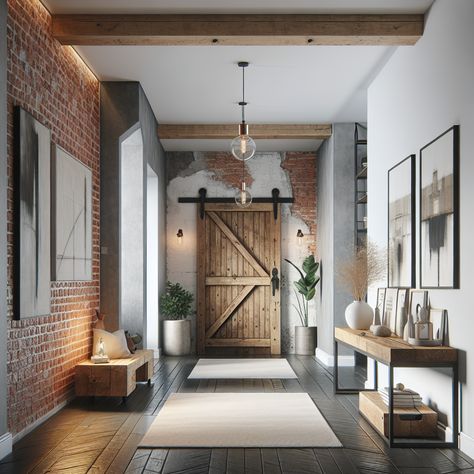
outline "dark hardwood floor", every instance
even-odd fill
[[[289,356],[288,360],[298,376],[298,380],[189,380],[187,377],[198,358],[193,357],[179,358],[163,358],[157,361],[152,386],[140,385],[124,405],[120,399],[76,400],[16,444],[12,454],[0,462],[0,473],[100,473],[104,472],[117,473],[263,473],[389,473],[422,474],[459,472],[474,474],[474,462],[460,451],[443,449],[390,449],[357,411],[357,396],[333,396],[332,374],[311,357]],[[175,391],[186,392],[242,391],[290,392],[301,391],[309,393],[343,444],[344,448],[322,449],[137,449],[138,442],[169,395]],[[363,375],[357,370],[354,377],[352,369],[344,369],[342,382],[352,385],[356,381],[363,383]]]

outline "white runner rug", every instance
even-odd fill
[[[141,448],[193,447],[197,448],[226,447],[257,447],[261,448],[270,447],[341,447],[342,445],[307,393],[174,393],[168,399],[140,443]]]
[[[287,379],[298,378],[286,359],[259,358],[253,359],[243,359],[199,359],[188,378],[191,379]]]

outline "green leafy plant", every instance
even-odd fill
[[[167,320],[175,320],[184,319],[191,314],[193,298],[193,295],[178,283],[171,283],[168,280],[165,293],[160,297],[160,312]]]
[[[320,279],[316,274],[319,268],[319,262],[315,261],[314,255],[309,255],[303,262],[301,270],[294,263],[287,259],[284,259],[297,270],[301,277],[299,280],[293,282],[296,289],[295,292],[297,303],[297,305],[293,305],[297,311],[301,321],[302,325],[307,327],[309,322],[309,302],[314,298],[316,290],[316,286]]]

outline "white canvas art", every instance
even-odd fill
[[[421,161],[420,174],[420,209],[421,213],[420,234],[420,244],[421,288],[458,288],[457,270],[458,272],[457,215],[456,199],[457,193],[457,162],[458,158],[457,147],[457,127],[453,127],[421,150],[420,157]]]
[[[388,198],[389,202],[388,215],[389,220],[388,259],[388,282],[390,287],[411,287],[414,283],[414,213],[414,193],[415,156],[411,155],[407,158],[389,170],[389,189]]]
[[[16,244],[17,252],[15,268],[15,318],[19,319],[50,314],[50,282],[51,278],[50,263],[50,179],[51,157],[51,132],[24,109],[16,108],[16,151],[15,172],[18,184],[15,202],[20,213],[16,225]]]
[[[57,145],[54,155],[54,177],[55,181],[54,190],[54,231],[53,235],[55,252],[53,258],[54,280],[92,280],[92,171]]]

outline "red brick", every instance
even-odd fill
[[[38,0],[8,0],[8,125],[8,253],[9,317],[8,342],[8,384],[9,428],[12,433],[17,433],[73,395],[73,370],[75,363],[87,357],[91,348],[91,323],[94,311],[99,306],[99,149],[99,82],[71,48],[62,46],[51,37],[51,16]],[[13,264],[13,170],[14,166],[13,147],[13,107],[20,105],[51,130],[53,144],[57,143],[93,170],[93,280],[89,282],[51,282],[51,312],[49,316],[26,319],[19,321],[12,320]]]

